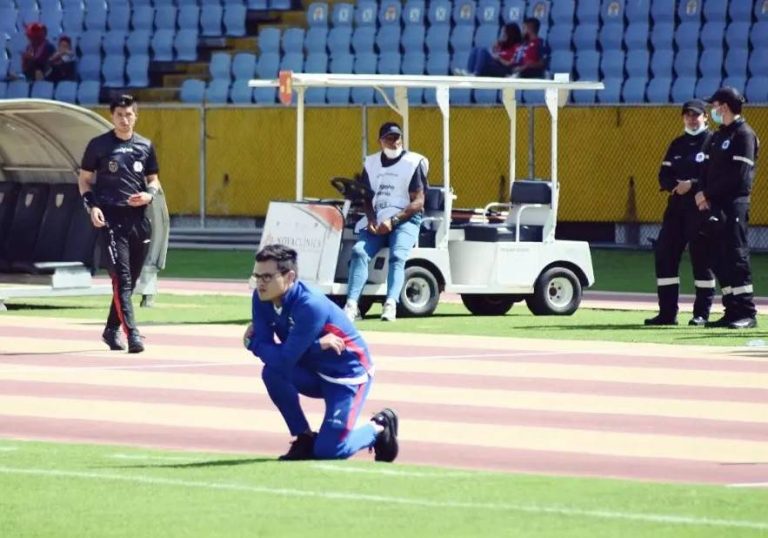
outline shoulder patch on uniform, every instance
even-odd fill
[[[138,173],[142,172],[144,168],[142,162],[138,161],[135,161],[133,164],[133,170]]]
[[[701,161],[702,163],[705,159],[705,154],[702,152],[698,152],[695,156],[695,161],[700,163]]]
[[[721,145],[721,149],[726,150],[730,145],[730,140],[724,140]]]

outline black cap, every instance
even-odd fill
[[[136,102],[136,99],[131,95],[123,94],[113,96],[110,102],[110,110],[113,111],[117,108],[125,108],[133,106]]]
[[[383,138],[388,135],[395,134],[402,137],[402,131],[400,127],[397,123],[391,122],[386,122],[380,127],[379,132],[379,139]]]
[[[698,114],[703,114],[706,110],[706,103],[699,99],[695,99],[687,101],[683,104],[682,109],[682,113],[686,113],[688,111],[692,111]]]
[[[732,87],[726,86],[719,89],[710,97],[705,100],[709,103],[712,103],[716,101],[720,103],[724,103],[728,105],[732,112],[738,113],[741,109],[741,105],[746,101],[739,91]]]

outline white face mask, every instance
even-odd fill
[[[404,148],[400,147],[399,147],[395,149],[385,148],[387,147],[383,148],[383,152],[388,159],[395,159],[399,157],[402,153]]]
[[[702,124],[698,129],[694,130],[691,129],[687,127],[684,129],[686,133],[690,135],[695,136],[705,131],[707,128],[706,124]]]

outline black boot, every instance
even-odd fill
[[[121,340],[119,328],[106,328],[102,334],[102,338],[103,342],[109,346],[110,350],[115,351],[125,351],[125,345]]]
[[[669,316],[660,314],[652,318],[645,319],[644,325],[649,326],[674,326],[678,325],[678,322],[676,316]]]
[[[141,336],[138,331],[131,331],[128,336],[128,353],[140,353],[144,351],[144,347]]]
[[[278,460],[285,461],[293,461],[310,460],[314,459],[314,443],[318,433],[312,432],[306,432],[298,435],[292,443],[288,452],[278,457]]]

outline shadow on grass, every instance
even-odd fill
[[[0,358],[28,356],[40,356],[44,357],[54,355],[63,355],[63,356],[102,351],[104,351],[103,346],[98,348],[94,348],[78,350],[59,351],[49,352],[4,352],[0,353]]]
[[[95,308],[91,305],[79,305],[75,304],[61,305],[29,304],[13,303],[6,303],[5,305],[8,311],[33,310],[57,310],[80,309],[82,310]]]
[[[151,468],[160,469],[179,469],[200,468],[237,466],[271,462],[277,461],[276,458],[248,458],[246,459],[237,459],[215,460],[187,463],[161,464],[126,465],[114,467],[125,469],[147,469]]]
[[[244,326],[252,322],[251,318],[242,318],[240,319],[218,320],[206,320],[196,321],[198,320],[172,321],[146,321],[140,322],[140,326],[173,326],[196,325],[242,325]]]

